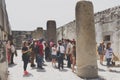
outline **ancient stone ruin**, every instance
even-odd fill
[[[47,41],[52,41],[56,42],[56,22],[54,20],[50,20],[48,21],[47,22]]]
[[[77,75],[83,78],[97,78],[98,76],[97,58],[96,57],[96,47],[95,32],[94,16],[93,13],[94,15],[93,10],[93,6],[91,2],[87,1],[81,1],[77,3],[76,8],[76,31],[77,39],[76,37],[77,42],[76,47],[76,58],[77,64],[76,62],[77,66]]]

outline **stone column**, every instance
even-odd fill
[[[47,22],[47,40],[49,41],[53,40],[52,41],[56,42],[56,22],[54,20],[50,20],[48,21]]]
[[[79,1],[76,6],[76,24],[77,38],[77,42],[76,47],[77,55],[76,53],[77,57],[76,56],[77,60],[77,75],[83,78],[94,78],[98,77],[98,72],[96,53],[96,47],[95,32],[94,18],[93,7],[92,2],[88,1]]]

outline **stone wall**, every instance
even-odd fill
[[[112,43],[112,47],[116,55],[118,55],[118,52],[120,55],[120,6],[116,6],[118,7],[110,8],[108,9],[94,14],[95,21],[96,35],[96,42],[98,45],[101,41],[105,40],[105,43],[110,42]],[[71,39],[76,39],[76,22],[74,21],[71,22],[63,26],[61,26],[61,27],[57,29],[57,40],[64,38],[70,39],[73,40]],[[108,39],[107,41],[106,36],[108,36],[109,37],[110,35],[110,40]]]
[[[8,67],[7,64],[8,66],[7,62],[5,49],[5,45],[4,41],[8,40],[9,37],[10,39],[11,31],[10,25],[7,12],[6,7],[5,0],[0,0],[0,80],[7,80],[7,70],[8,72],[7,67]]]
[[[37,30],[32,31],[32,37],[33,39],[37,39],[44,38],[44,31],[42,27],[38,27]]]
[[[21,49],[22,43],[23,41],[28,40],[32,38],[31,33],[33,32],[29,31],[12,31],[13,40],[15,45],[17,49]]]
[[[70,40],[76,39],[76,26],[75,21],[73,21],[69,23],[64,25],[65,26],[61,26],[61,27],[57,29],[57,40],[61,40],[62,38],[67,39],[72,39]]]
[[[42,27],[38,27],[36,30],[32,31],[12,31],[13,40],[17,49],[21,49],[22,43],[24,41],[32,39],[36,39],[37,40],[41,38],[46,38],[46,33],[45,29],[44,31]]]

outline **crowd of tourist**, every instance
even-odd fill
[[[67,61],[67,67],[72,69],[73,73],[75,71],[76,59],[76,43],[74,39],[73,40],[65,39],[60,40],[57,42],[53,42],[52,40],[50,41],[45,41],[44,39],[41,39],[37,40],[33,40],[23,41],[22,48],[21,47],[22,53],[22,59],[23,63],[24,75],[27,75],[28,74],[27,67],[28,63],[32,64],[29,66],[33,67],[37,67],[39,69],[44,69],[45,61],[47,62],[51,62],[51,65],[54,67],[60,69],[58,70],[63,70],[65,65],[65,61]],[[14,45],[13,42],[9,41],[8,41],[6,45],[6,50],[8,62],[9,66],[10,64],[14,64],[14,63],[13,59],[15,54],[17,56],[16,50]]]
[[[54,67],[60,69],[58,70],[63,70],[65,65],[66,64],[67,66],[67,68],[71,68],[73,73],[74,71],[75,73],[76,57],[76,42],[73,38],[73,40],[65,39],[60,40],[57,42],[53,42],[52,40],[50,41],[45,41],[44,39],[41,39],[37,40],[33,40],[23,41],[22,47],[21,49],[22,53],[22,57],[23,65],[24,75],[27,75],[28,74],[27,67],[28,63],[32,64],[29,66],[33,67],[37,67],[39,69],[44,69],[45,62],[51,62],[51,65]],[[97,51],[100,57],[100,64],[103,65],[104,57],[104,55],[107,62],[107,64],[106,64],[108,68],[112,65],[116,63],[113,60],[113,56],[115,56],[113,52],[113,49],[111,47],[111,43],[107,43],[105,47],[105,45],[103,41],[99,46],[98,45]],[[6,46],[7,60],[9,65],[12,64],[14,64],[14,55],[18,56],[17,55],[17,53],[14,45],[12,41],[8,41],[6,44]],[[67,65],[66,63],[64,62],[67,62]]]

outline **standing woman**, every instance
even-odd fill
[[[11,42],[9,40],[6,45],[6,51],[8,63],[9,65],[11,61],[11,44],[10,46]]]
[[[56,63],[57,51],[57,47],[55,43],[52,48],[52,67],[54,65],[56,68]]]
[[[103,65],[103,61],[105,52],[105,46],[103,41],[101,44],[100,42],[100,45],[98,47],[98,53],[100,57],[100,64]]]
[[[26,69],[27,69],[27,67],[29,60],[29,53],[30,51],[27,46],[28,46],[26,41],[25,43],[24,41],[22,49],[22,55],[23,65],[24,71],[24,75],[27,75],[28,73]]]
[[[73,47],[72,48],[72,72],[76,71],[75,70],[76,58],[76,47],[75,42],[72,42]]]

